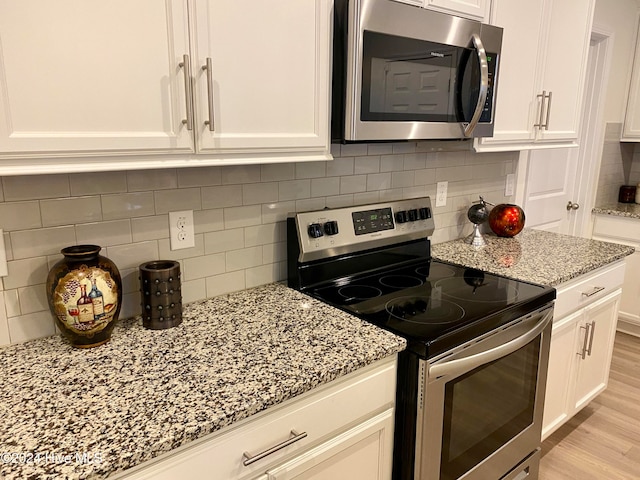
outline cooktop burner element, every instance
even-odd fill
[[[455,276],[456,272],[455,269],[443,264],[430,264],[425,267],[419,267],[415,270],[417,274],[422,276],[442,279],[450,277]]]
[[[346,303],[352,303],[355,301],[360,301],[380,296],[382,293],[382,291],[376,287],[364,285],[347,285],[338,289],[338,294],[342,296],[345,300],[343,301]]]
[[[407,296],[395,298],[388,302],[385,307],[386,312],[394,318],[399,320],[416,323],[437,324],[441,324],[455,322],[461,319],[464,315],[464,309],[455,303],[445,300],[438,300],[428,297],[412,297]]]
[[[386,286],[392,288],[407,288],[419,286],[425,283],[420,279],[416,277],[405,275],[388,275],[380,278],[379,281],[381,285]]]
[[[495,280],[470,280],[465,276],[464,278],[456,277],[448,278],[436,281],[434,286],[443,289],[443,295],[455,299],[486,303],[493,303],[510,304],[515,303],[518,299],[518,286],[507,283],[497,284]]]

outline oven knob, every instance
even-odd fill
[[[337,221],[329,221],[325,223],[324,224],[324,232],[328,235],[330,236],[335,235],[339,232],[338,228],[338,224]]]
[[[419,219],[418,214],[418,210],[416,209],[412,209],[408,211],[408,220],[411,222],[413,222]]]
[[[400,224],[402,223],[406,223],[407,221],[407,212],[405,211],[397,211],[395,215],[396,222]]]
[[[308,233],[311,238],[318,238],[323,236],[323,232],[321,224],[317,223],[313,223],[308,226]]]
[[[419,218],[422,219],[422,220],[431,218],[431,212],[430,208],[426,207],[424,207],[419,209]]]

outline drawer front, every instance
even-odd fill
[[[557,297],[554,312],[554,317],[558,319],[603,297],[622,285],[624,280],[625,264],[624,259],[609,265],[601,268],[557,287]]]
[[[393,356],[294,399],[244,420],[200,441],[195,445],[165,455],[140,467],[123,478],[164,480],[180,478],[241,479],[257,477],[276,462],[280,463],[320,443],[366,418],[392,407],[395,401],[396,363]],[[247,466],[243,465],[245,451],[252,457],[288,441],[294,441]]]

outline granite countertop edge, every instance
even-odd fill
[[[592,209],[592,213],[596,214],[616,216],[630,218],[635,218],[640,219],[640,204],[630,203],[632,204],[620,203],[614,203],[595,207]]]
[[[404,339],[280,284],[276,283],[184,305],[182,325],[166,330],[144,329],[140,318],[118,321],[109,343],[92,349],[74,349],[60,335],[0,348],[1,377],[4,387],[0,394],[0,415],[14,420],[0,427],[0,452],[100,453],[98,463],[66,463],[44,462],[27,464],[0,462],[0,478],[104,478],[142,463],[181,446],[401,351],[407,346]]]

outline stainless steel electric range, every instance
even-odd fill
[[[424,198],[292,214],[287,221],[289,286],[406,338],[408,349],[399,355],[398,368],[393,477],[398,480],[467,479],[537,479],[543,406],[555,290],[431,259],[429,238],[435,229],[430,198]]]

